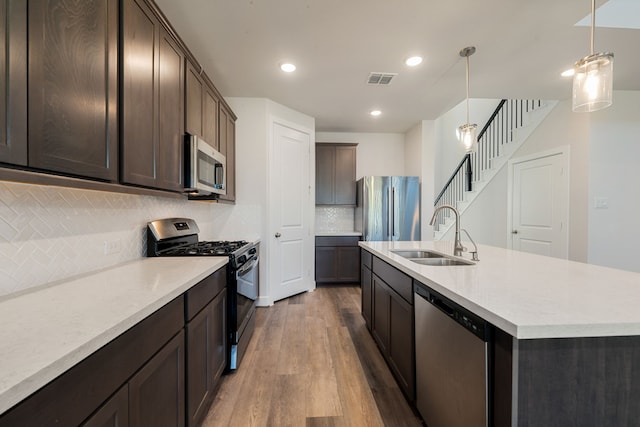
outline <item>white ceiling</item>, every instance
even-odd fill
[[[589,28],[574,25],[590,13],[591,3],[585,0],[293,0],[155,0],[225,97],[265,97],[316,118],[316,131],[355,132],[405,132],[421,120],[436,118],[465,99],[465,63],[458,53],[464,46],[477,46],[477,53],[470,58],[472,98],[522,98],[567,99],[571,92],[571,80],[559,76],[578,59],[589,54]],[[596,51],[615,52],[614,90],[640,90],[640,29],[596,28]],[[389,86],[372,86],[365,84],[369,72],[390,72],[399,74]],[[404,66],[404,59],[415,54],[425,56],[425,61],[415,69]],[[282,61],[294,62],[299,69],[293,74],[285,74],[278,69]],[[367,113],[374,108],[382,110],[382,116],[373,119]],[[635,3],[640,0],[610,0]]]

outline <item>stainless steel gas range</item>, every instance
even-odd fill
[[[169,218],[150,222],[147,226],[147,255],[151,257],[174,256],[229,256],[227,275],[228,315],[227,319],[228,343],[228,370],[236,370],[245,352],[254,330],[256,302],[259,290],[259,242],[233,241],[198,241],[199,228],[193,219],[183,218]]]

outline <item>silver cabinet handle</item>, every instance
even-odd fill
[[[276,234],[275,232],[275,237],[278,238],[282,237],[281,236],[281,233],[277,232]]]

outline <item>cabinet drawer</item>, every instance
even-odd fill
[[[316,236],[315,246],[357,246],[360,239],[360,236]]]
[[[372,271],[407,301],[411,304],[413,304],[413,297],[412,278],[403,273],[394,267],[388,264],[377,257],[373,257],[372,265],[373,265]]]
[[[226,278],[227,266],[224,266],[194,286],[186,292],[185,309],[185,320],[189,321],[199,312],[217,295],[226,287]]]
[[[362,265],[363,265],[370,269],[372,268],[372,254],[369,252],[363,249],[361,249],[361,261]]]

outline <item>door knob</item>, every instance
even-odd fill
[[[514,230],[513,229],[512,234],[518,234],[518,230]]]
[[[276,235],[275,236],[276,238],[280,238],[281,236],[282,235],[278,232],[274,234]]]

